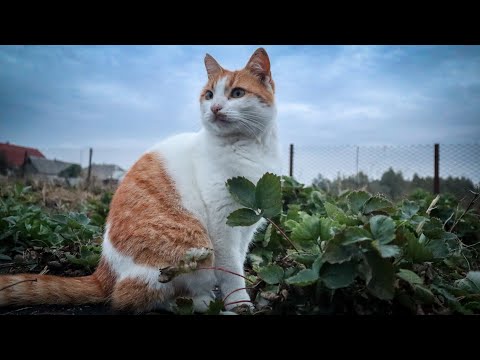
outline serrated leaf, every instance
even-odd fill
[[[426,249],[430,251],[434,259],[442,259],[446,258],[449,254],[449,249],[445,241],[440,239],[436,239],[434,240],[430,240],[425,246]]]
[[[363,209],[363,213],[367,215],[372,213],[375,212],[379,212],[390,213],[394,212],[393,205],[390,201],[383,197],[378,195],[371,197],[365,204]]]
[[[359,222],[356,218],[346,215],[344,211],[340,208],[330,203],[326,202],[325,201],[324,206],[328,216],[332,219],[340,223],[340,224],[351,225],[355,225],[359,224]]]
[[[322,194],[318,191],[312,191],[312,193],[310,195],[311,202],[315,205],[316,211],[319,215],[323,215],[326,214],[326,209],[325,211],[324,203],[322,199]]]
[[[292,249],[291,251],[290,248],[287,252],[290,256],[291,259],[306,266],[307,267],[311,266],[316,259],[317,259],[318,255],[319,252],[315,253],[305,252],[298,252]]]
[[[422,232],[430,239],[442,239],[445,232],[443,228],[443,224],[441,220],[437,218],[430,218],[429,220],[425,222],[422,228]]]
[[[412,201],[406,200],[404,200],[400,208],[401,212],[401,219],[404,220],[408,220],[418,213],[420,206],[416,203]]]
[[[344,246],[332,240],[327,243],[323,257],[324,261],[332,264],[337,263],[342,263],[351,260],[354,255],[358,252],[358,248],[354,245],[348,245]],[[341,235],[336,234],[340,237]]]
[[[415,234],[407,229],[404,229],[402,233],[405,238],[407,242],[406,251],[406,257],[415,263],[421,263],[426,261],[430,261],[434,259],[432,252],[426,247],[424,243],[420,242],[420,239],[416,238]]]
[[[266,173],[258,182],[256,187],[255,194],[256,201],[257,207],[263,211],[263,216],[268,218],[272,218],[276,216],[281,213],[282,208],[281,195],[281,186],[280,177],[271,173]]]
[[[301,223],[297,223],[293,229],[290,237],[293,241],[301,243],[304,242],[316,242],[320,235],[321,229],[320,219],[316,216],[304,215]]]
[[[364,241],[370,241],[372,240],[371,235],[368,231],[362,228],[356,227],[347,227],[344,232],[344,239],[342,240],[342,244],[345,245],[351,244]]]
[[[320,221],[320,240],[323,241],[328,241],[334,237],[335,233],[333,229],[333,224],[334,224],[333,220],[326,218],[321,218]]]
[[[376,215],[371,218],[369,222],[371,231],[375,239],[381,244],[387,244],[391,242],[395,237],[395,222],[390,217],[382,215]]]
[[[380,255],[384,258],[394,257],[398,255],[401,251],[399,247],[395,245],[384,245],[378,242],[378,240],[376,240],[372,242],[372,246],[378,251]]]
[[[4,254],[0,254],[0,260],[9,261],[10,261],[13,259],[9,256]]]
[[[226,185],[230,193],[235,200],[240,204],[248,208],[256,209],[257,207],[255,197],[255,185],[250,181],[244,177],[235,177],[227,180]]]
[[[435,297],[431,291],[423,285],[420,285],[416,284],[418,285],[413,285],[415,293],[415,297],[420,300],[424,303],[427,304],[431,304],[435,301]]]
[[[220,299],[215,299],[215,300],[210,302],[208,306],[208,308],[206,312],[207,315],[219,315],[222,311],[224,307],[224,304],[222,300]]]
[[[379,256],[377,253],[371,251],[364,254],[371,271],[371,278],[367,285],[367,287],[372,294],[378,298],[384,300],[391,300],[394,296],[394,286],[395,274],[393,266],[391,262]]]
[[[320,273],[319,272],[325,262],[322,256],[318,256],[314,262],[313,262],[312,266],[312,270],[316,272],[316,273]]]
[[[272,235],[272,224],[269,224],[266,229],[265,232],[264,237],[262,242],[262,246],[264,247],[268,246],[269,243]]]
[[[472,271],[468,272],[465,278],[455,281],[455,286],[472,294],[480,294],[480,271]]]
[[[283,280],[284,276],[284,272],[283,268],[275,264],[261,268],[258,272],[257,271],[259,277],[263,280],[268,284],[272,285],[280,283]]]
[[[406,269],[400,269],[397,273],[396,275],[401,279],[407,282],[412,285],[419,284],[423,284],[423,281],[417,274],[410,270]]]
[[[372,196],[368,193],[364,191],[352,191],[347,197],[347,201],[349,209],[354,213],[357,213],[362,211],[365,204],[371,197]]]
[[[346,287],[352,284],[356,276],[356,265],[351,262],[346,262],[341,264],[325,264],[322,268],[320,273],[320,277],[327,287],[331,289],[336,289]]]
[[[243,208],[235,211],[230,214],[227,218],[226,224],[230,226],[250,226],[254,224],[260,220],[261,216],[256,214],[252,209]]]
[[[316,282],[319,278],[319,274],[313,270],[311,269],[303,269],[295,275],[287,279],[286,280],[287,284],[299,286],[301,287],[310,285]]]
[[[257,266],[263,266],[271,262],[273,256],[272,251],[267,250],[262,248],[255,248],[246,255],[254,268]]]
[[[260,296],[265,299],[271,301],[277,300],[279,296],[278,295],[279,289],[280,289],[279,285],[268,285],[260,292]]]
[[[194,313],[193,300],[190,298],[182,297],[180,297],[175,300],[175,312],[180,315],[191,315]]]

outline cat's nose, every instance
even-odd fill
[[[215,104],[211,106],[211,111],[215,114],[216,114],[223,108],[222,106],[218,104]]]

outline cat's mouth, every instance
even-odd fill
[[[213,122],[220,123],[227,123],[228,121],[228,117],[226,115],[222,114],[215,114],[213,118]]]

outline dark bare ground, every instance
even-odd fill
[[[81,305],[77,306],[67,305],[39,305],[35,306],[0,307],[0,315],[115,315],[108,306],[102,305]]]

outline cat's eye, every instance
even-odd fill
[[[211,100],[213,97],[213,92],[209,90],[205,93],[205,99],[207,100]]]
[[[231,97],[234,98],[239,98],[244,96],[246,91],[240,88],[234,88],[231,93]]]

